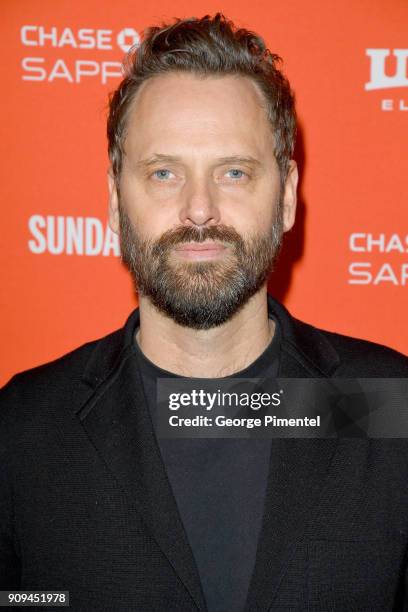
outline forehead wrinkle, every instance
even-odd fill
[[[255,169],[265,167],[264,148],[274,150],[273,144],[274,138],[271,130],[244,129],[242,122],[226,122],[222,107],[213,109],[215,113],[202,115],[201,108],[195,107],[196,98],[192,101],[193,106],[185,116],[179,113],[179,108],[172,109],[177,112],[175,124],[172,120],[159,134],[155,127],[157,121],[152,121],[151,95],[160,103],[158,109],[161,109],[162,96],[157,96],[156,87],[159,83],[151,84],[153,91],[149,88],[137,93],[138,103],[132,110],[132,116],[128,118],[123,154],[127,164],[140,171],[148,171],[154,164],[167,163],[188,165],[190,158],[206,159],[206,163],[214,166],[218,164],[239,163],[245,164]],[[253,83],[249,92],[258,109],[265,115],[265,111],[262,107],[262,96]],[[143,128],[143,137],[139,132],[137,138],[134,133],[139,121]],[[264,141],[266,136],[273,141],[269,144]],[[184,133],[190,134],[186,140]],[[217,149],[221,155],[217,157]],[[258,124],[261,117],[257,116]],[[148,81],[142,85],[147,86]],[[263,116],[263,120],[268,118]]]
[[[140,160],[135,163],[136,167],[148,167],[155,164],[159,162],[178,163],[182,162],[182,158],[180,156],[161,154],[154,154],[150,157],[145,159]],[[259,160],[252,156],[231,155],[233,156],[229,156],[219,157],[215,159],[218,164],[239,163],[249,164],[258,167],[262,165],[262,164]]]
[[[137,92],[127,113],[126,130],[126,136],[132,125],[133,121],[139,121],[143,124],[148,123],[144,127],[150,132],[152,128],[149,120],[157,114],[168,116],[168,102],[175,97],[177,104],[172,106],[179,129],[184,127],[185,122],[189,130],[196,125],[203,131],[208,134],[214,131],[214,135],[224,136],[224,133],[218,134],[220,126],[224,129],[230,127],[236,136],[238,125],[241,133],[243,127],[241,119],[242,112],[250,113],[253,120],[258,123],[260,119],[259,110],[264,118],[269,124],[269,119],[263,94],[253,80],[242,76],[229,76],[210,78],[204,80],[198,79],[193,75],[183,75],[170,73],[149,79],[143,83]],[[204,101],[209,97],[222,99],[215,116],[213,112],[209,112]],[[228,86],[224,92],[223,88],[215,91],[205,89],[213,83],[222,84],[224,80]],[[194,91],[193,99],[188,95],[180,98],[180,88],[188,94]],[[235,109],[232,116],[236,118],[233,122],[225,121]],[[239,85],[238,90],[230,92],[235,81]],[[196,91],[197,84],[204,87],[202,94]],[[232,107],[230,101],[233,96],[237,96]],[[171,125],[164,126],[170,133],[173,126]],[[228,101],[227,110],[222,101]],[[243,87],[245,81],[250,87]],[[166,85],[165,96],[163,90]],[[243,130],[244,137],[247,130]],[[253,134],[250,128],[249,135]]]

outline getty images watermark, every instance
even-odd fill
[[[285,378],[252,379],[244,378],[221,379],[159,378],[157,382],[157,408],[154,417],[157,434],[161,438],[265,438],[270,437],[319,438],[342,437],[402,438],[408,437],[408,379],[397,379],[369,378],[365,379]]]

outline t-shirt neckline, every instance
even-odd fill
[[[206,380],[227,380],[233,378],[245,378],[258,377],[260,371],[271,364],[273,360],[279,356],[281,335],[280,325],[275,317],[269,316],[275,323],[275,328],[274,335],[265,349],[254,361],[243,369],[235,373],[225,377],[217,377]],[[158,366],[148,359],[142,351],[135,338],[138,327],[134,329],[132,349],[145,373],[154,378],[190,378],[193,380],[200,377],[189,377],[180,375],[163,369]]]

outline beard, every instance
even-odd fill
[[[123,206],[119,205],[120,225],[120,246],[122,259],[131,273],[136,289],[140,295],[148,297],[153,305],[162,313],[170,317],[178,324],[199,330],[206,330],[223,324],[242,308],[253,295],[264,285],[273,269],[281,248],[283,232],[283,210],[280,196],[276,211],[275,218],[268,232],[242,238],[232,226],[220,225],[206,227],[182,226],[168,230],[158,240],[144,239],[132,224]],[[194,261],[174,257],[174,250],[179,244],[193,242],[201,243],[207,240],[218,241],[229,247],[217,259]]]

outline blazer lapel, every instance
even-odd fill
[[[184,584],[199,610],[205,611],[206,607],[198,572],[165,470],[151,421],[138,369],[132,359],[133,332],[139,321],[139,312],[137,308],[130,316],[124,328],[97,343],[83,376],[81,388],[76,395],[77,406],[76,411],[91,441],[128,496],[130,505],[134,505],[155,540]],[[245,612],[265,612],[272,606],[288,563],[299,539],[305,530],[312,511],[322,493],[325,481],[338,444],[338,439],[273,439],[272,444],[270,466],[265,499],[263,520],[259,538],[255,565],[248,591]],[[268,295],[268,310],[278,319],[282,333],[282,347],[279,376],[290,378],[321,377],[331,376],[339,364],[338,354],[323,335],[293,318],[281,304]]]
[[[323,488],[326,476],[337,446],[337,440],[329,439],[272,439],[270,471],[267,486],[262,527],[259,538],[255,565],[248,593],[245,612],[265,612],[270,609],[276,596],[287,567],[298,541],[302,536]]]
[[[197,569],[165,470],[155,436],[138,369],[132,356],[131,346],[128,345],[122,352],[115,369],[77,414],[91,441],[128,496],[131,507],[135,506],[153,537],[184,584],[199,610],[206,610],[205,602]]]
[[[289,439],[277,438],[272,440],[270,466],[265,499],[263,520],[259,538],[255,565],[248,591],[245,612],[265,612],[271,608],[291,557],[295,550],[297,542],[304,532],[314,507],[322,493],[327,475],[338,445],[338,439]],[[269,308],[278,319],[282,329],[282,347],[279,378],[317,378],[326,375],[316,364],[319,359],[310,359],[299,337],[302,331],[293,325],[293,320],[284,308],[269,296]],[[330,344],[326,349],[326,355],[321,355],[320,362],[327,368],[333,368],[338,361]],[[318,337],[314,339],[322,348],[322,343]],[[316,344],[312,344],[312,349],[316,351]],[[294,343],[295,333],[298,337]]]

